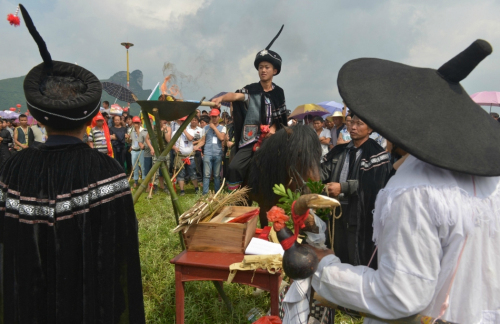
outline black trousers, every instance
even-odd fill
[[[170,166],[169,173],[173,174],[174,169],[175,165],[174,161],[175,159],[176,154],[174,150],[171,150],[169,154],[170,162]]]
[[[234,188],[231,187],[237,186],[242,183],[245,179],[253,156],[253,144],[248,145],[239,149],[231,161],[227,169],[227,173],[226,177],[229,190]]]
[[[334,251],[336,256],[340,259],[342,263],[347,263],[355,266],[360,264],[357,242],[356,238],[357,236],[357,226],[349,225],[348,222],[348,217],[343,215],[337,220],[335,220],[334,241]]]
[[[125,147],[121,147],[113,146],[113,149],[114,157],[125,171],[125,153],[126,155]]]
[[[133,165],[132,162],[131,154],[128,149],[129,149],[128,145],[126,148],[125,159],[127,168],[126,173],[128,174],[133,171],[132,170]]]
[[[195,154],[194,159],[196,167],[196,173],[198,181],[201,182],[203,181],[203,160],[201,155],[201,151],[196,151]]]

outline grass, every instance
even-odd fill
[[[146,193],[142,196],[135,206],[139,227],[140,254],[143,282],[144,302],[147,324],[175,323],[175,277],[174,266],[168,262],[182,251],[178,234],[171,231],[176,225],[170,198],[166,193],[161,192],[154,195],[151,200],[146,199]],[[230,314],[210,281],[185,283],[185,323],[248,323],[245,316],[252,308],[257,307],[267,312],[270,307],[269,293],[265,292],[257,297],[253,296],[254,288],[245,285],[224,283],[224,290],[233,304],[234,314]],[[178,197],[183,211],[187,210],[198,198],[192,186],[186,186],[186,196]],[[337,323],[362,323],[347,316],[341,316]]]

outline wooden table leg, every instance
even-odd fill
[[[279,316],[279,296],[280,280],[280,276],[275,275],[271,275],[273,276],[270,276],[270,289],[271,309],[271,315],[275,316]]]
[[[182,266],[178,265],[175,265],[175,286],[176,292],[175,290],[176,308],[176,323],[179,324],[184,324],[184,298],[185,294],[184,289],[184,283],[182,280]]]
[[[232,315],[234,311],[231,303],[229,299],[225,293],[223,289],[223,282],[216,281],[212,281],[219,294],[225,303],[228,310]]]

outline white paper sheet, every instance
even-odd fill
[[[283,256],[284,252],[283,248],[282,248],[281,244],[275,243],[270,242],[262,239],[256,238],[252,238],[250,242],[245,251],[245,254],[256,255],[266,255],[279,254]]]

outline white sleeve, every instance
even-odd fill
[[[180,140],[182,136],[182,133],[177,140],[174,145],[178,148],[179,148]],[[172,131],[171,138],[172,139],[177,131],[175,130],[176,131]]]
[[[378,271],[364,266],[352,266],[348,264],[341,263],[337,257],[329,256],[322,259],[312,280],[313,287],[319,295],[336,304],[355,310],[372,314],[383,319],[398,319],[419,313],[429,305],[433,297],[437,283],[440,266],[441,246],[437,227],[433,225],[429,214],[419,197],[415,197],[412,191],[407,191],[394,199],[389,214],[385,217],[384,225],[378,237]]]
[[[225,135],[226,131],[226,126],[223,126],[222,131],[221,129],[221,133],[224,133]]]
[[[325,129],[323,132],[323,134],[325,138],[331,138],[331,132],[329,130]]]

